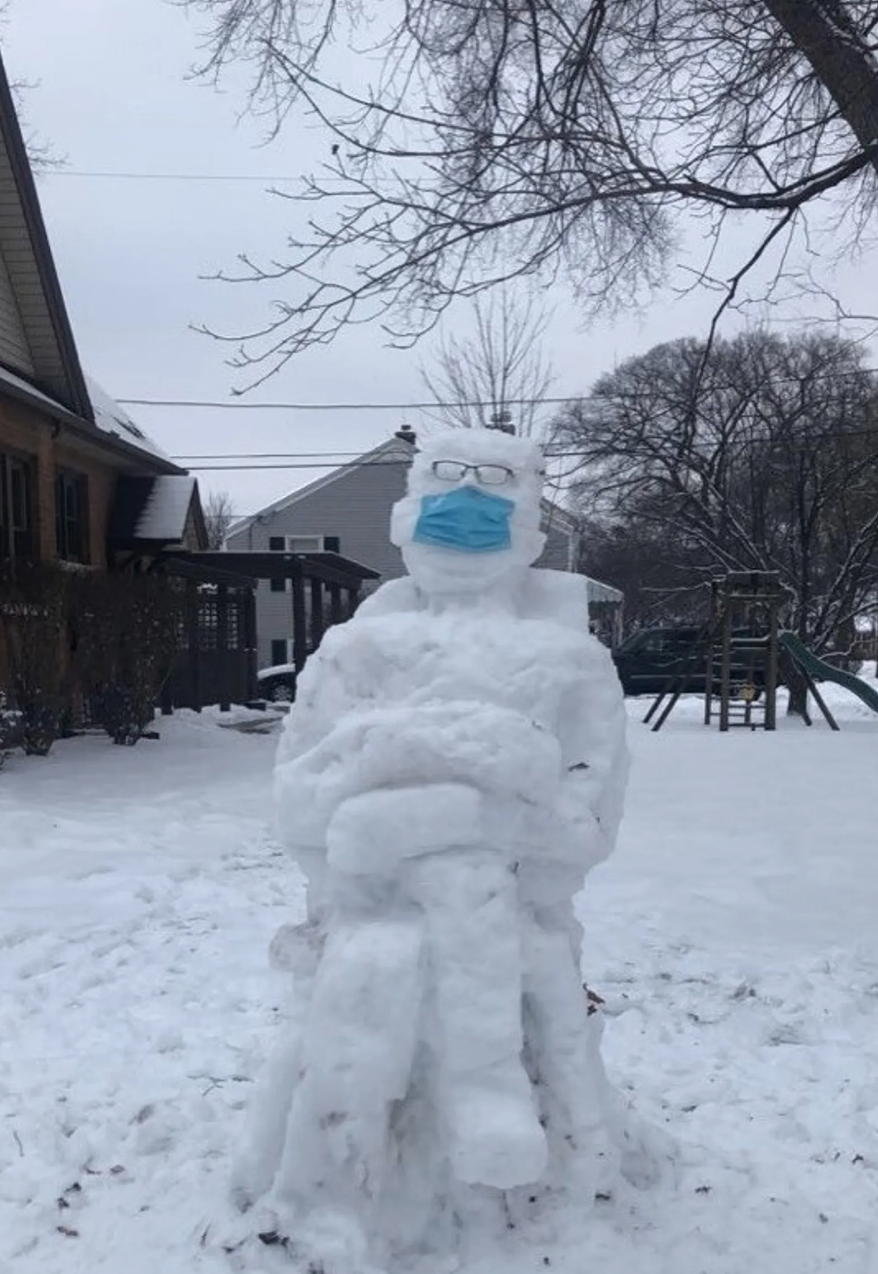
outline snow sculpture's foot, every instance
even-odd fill
[[[300,1264],[309,1271],[320,1271],[324,1274],[382,1274],[381,1270],[371,1262],[367,1237],[359,1221],[351,1214],[339,1208],[316,1208],[296,1227],[295,1236],[290,1245],[291,1252]]]
[[[504,1076],[490,1071],[476,1079],[457,1077],[447,1099],[449,1155],[453,1173],[460,1181],[506,1189],[533,1183],[540,1178],[546,1167],[548,1154],[546,1138],[535,1110],[525,1075]]]

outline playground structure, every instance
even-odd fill
[[[779,611],[786,594],[776,572],[731,572],[710,582],[710,611],[688,655],[669,673],[668,682],[653,702],[643,721],[659,731],[696,672],[703,668],[705,676],[704,723],[709,726],[716,717],[721,733],[735,726],[773,731],[777,728],[777,690],[780,683],[805,691],[804,723],[813,724],[807,710],[807,695],[811,695],[831,730],[840,729],[817,686],[817,681],[830,681],[843,686],[878,713],[878,692],[850,673],[841,670],[812,654],[794,633],[779,630]]]

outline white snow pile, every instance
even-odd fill
[[[848,695],[825,687],[843,732],[783,721],[776,735],[704,730],[697,701],[682,703],[658,736],[637,724],[644,705],[631,704],[632,778],[617,851],[592,874],[582,906],[589,985],[605,999],[604,1051],[610,1079],[677,1143],[679,1177],[643,1192],[623,1181],[591,1212],[548,1197],[511,1211],[499,1238],[474,1244],[459,1264],[463,1274],[580,1274],[593,1269],[609,1274],[873,1274],[878,1266],[878,963],[874,774],[878,721]],[[162,741],[118,750],[99,737],[62,741],[45,761],[13,755],[0,774],[0,1271],[4,1274],[307,1274],[308,1267],[269,1230],[243,1243],[229,1196],[229,1164],[242,1136],[247,1102],[286,1021],[281,998],[266,999],[266,947],[281,923],[304,917],[303,884],[268,833],[274,739],[216,729],[217,715],[182,713],[161,723]],[[411,1271],[434,1274],[442,1265],[414,1260]],[[290,975],[275,973],[279,998]]]

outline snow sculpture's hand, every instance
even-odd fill
[[[482,797],[475,788],[458,784],[434,784],[425,786],[376,790],[349,798],[340,805],[330,822],[327,834],[328,865],[333,869],[352,874],[385,874],[392,871],[405,859],[452,848],[456,849],[479,844],[483,836]]]

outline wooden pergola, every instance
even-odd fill
[[[364,583],[380,579],[379,572],[334,552],[297,553],[261,550],[176,552],[176,560],[250,579],[290,581],[294,665],[297,673],[303,668],[309,653],[318,646],[326,628],[349,619],[359,604]]]

